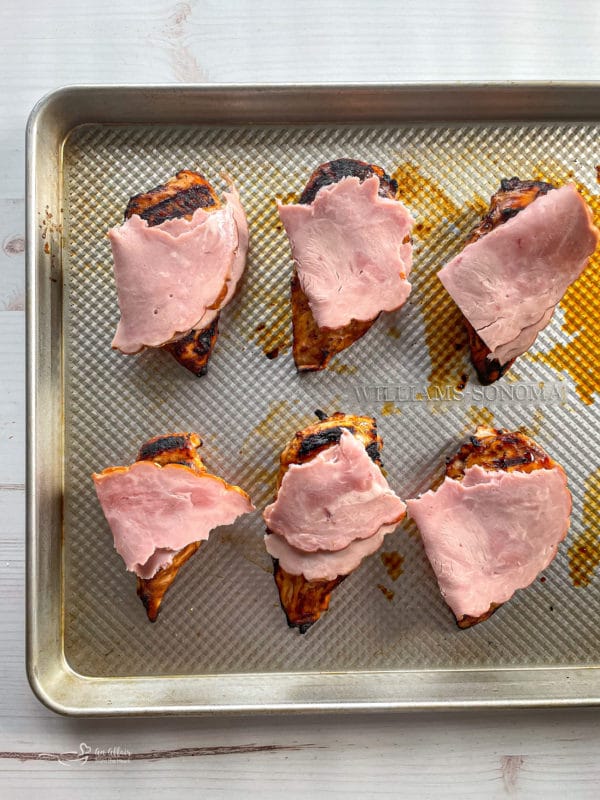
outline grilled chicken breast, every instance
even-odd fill
[[[363,336],[374,323],[375,319],[364,321],[353,320],[345,326],[335,329],[319,328],[311,311],[307,297],[301,286],[296,269],[294,269],[291,282],[291,293],[293,336],[293,356],[298,371],[316,371],[324,369],[332,357],[348,347]],[[396,181],[388,176],[381,167],[352,159],[339,159],[321,164],[312,174],[299,200],[299,204],[310,204],[322,187],[338,182],[344,178],[351,176],[358,177],[361,182],[375,175],[379,178],[381,196],[396,199],[398,186]]]
[[[165,594],[185,562],[194,554],[215,528],[233,523],[239,516],[254,510],[249,496],[240,488],[207,471],[198,452],[202,442],[196,433],[170,433],[152,438],[141,446],[135,462],[128,466],[112,466],[92,475],[99,501],[112,533],[116,550],[123,559],[128,570],[136,574],[138,595],[143,603],[150,621],[156,620]]]
[[[360,440],[372,460],[381,467],[380,450],[382,446],[382,439],[378,436],[376,423],[373,418],[344,414],[337,412],[328,417],[322,412],[316,411],[319,421],[296,433],[291,441],[281,454],[277,485],[278,489],[291,464],[302,464],[311,460],[321,452],[339,442],[345,428]],[[305,633],[321,616],[329,607],[332,592],[347,576],[339,576],[332,580],[308,580],[302,575],[294,575],[287,572],[280,566],[277,559],[273,559],[275,580],[279,593],[281,604],[286,616],[289,626],[298,628],[301,633]]]
[[[167,464],[182,464],[191,468],[200,473],[206,470],[198,451],[202,443],[199,436],[194,433],[174,433],[154,437],[141,445],[136,461],[151,461],[163,466]],[[146,610],[148,618],[151,622],[156,621],[165,594],[175,579],[180,568],[199,549],[201,542],[192,542],[177,553],[170,564],[158,570],[152,578],[148,579],[137,578],[137,592]]]
[[[516,215],[539,197],[556,188],[552,184],[539,181],[522,181],[518,178],[514,177],[510,179],[502,179],[500,189],[491,197],[489,209],[480,222],[470,233],[465,244],[472,244]],[[489,359],[490,350],[468,320],[463,317],[468,336],[472,362],[477,372],[480,382],[485,385],[489,385],[503,376],[512,365],[515,359],[502,364],[496,359]]]
[[[461,482],[467,469],[477,465],[488,471],[502,470],[508,472],[531,472],[542,469],[551,469],[558,466],[543,448],[526,435],[519,432],[511,432],[505,429],[495,429],[488,426],[479,426],[469,441],[460,448],[457,454],[449,459],[446,466],[446,476]],[[456,621],[460,628],[468,628],[489,618],[502,605],[492,603],[488,611],[479,617],[464,616]]]
[[[221,208],[221,202],[210,183],[200,174],[189,170],[183,170],[164,184],[156,187],[147,192],[136,195],[130,199],[125,212],[125,220],[136,214],[146,221],[150,227],[160,224],[170,219],[181,218],[191,219],[194,212],[199,208],[211,211]],[[218,337],[218,329],[219,313],[206,328],[191,331],[181,339],[162,345],[182,366],[199,376],[206,374],[209,360]]]

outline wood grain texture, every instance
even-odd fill
[[[306,0],[302,3],[261,0],[122,3],[115,0],[32,2],[5,0],[0,6],[1,77],[0,108],[0,533],[0,751],[0,797],[130,797],[142,791],[148,800],[182,796],[268,798],[314,794],[331,797],[550,798],[598,798],[600,731],[597,710],[494,713],[246,718],[211,720],[68,720],[45,710],[31,694],[24,673],[24,361],[24,219],[24,124],[38,97],[58,85],[75,82],[360,81],[507,80],[600,80],[600,13],[590,0],[533,0],[527,3],[510,0],[494,6],[466,0],[368,3],[355,0]]]

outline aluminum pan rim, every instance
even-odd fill
[[[203,713],[248,713],[286,711],[328,711],[424,709],[429,710],[506,707],[562,707],[600,704],[600,673],[596,667],[481,670],[457,670],[462,675],[470,675],[475,690],[489,682],[496,685],[495,697],[469,696],[454,698],[436,695],[437,676],[451,674],[456,671],[419,672],[420,691],[413,697],[378,699],[377,685],[383,673],[358,673],[318,675],[335,692],[340,678],[353,686],[357,696],[344,699],[342,690],[338,700],[295,698],[282,702],[252,702],[231,698],[230,702],[177,703],[177,697],[189,696],[207,682],[206,677],[182,677],[121,679],[89,678],[78,675],[71,670],[60,653],[54,653],[54,671],[49,675],[47,659],[40,663],[39,640],[42,608],[38,588],[39,576],[38,565],[49,545],[40,541],[37,523],[39,490],[36,473],[38,432],[37,403],[39,354],[38,347],[38,262],[36,221],[38,196],[37,164],[40,124],[56,103],[69,97],[138,92],[165,95],[188,93],[199,95],[248,92],[264,94],[331,92],[348,94],[354,92],[414,94],[447,91],[462,93],[498,92],[508,96],[520,92],[529,92],[552,99],[563,91],[599,96],[599,83],[508,83],[495,82],[459,84],[367,84],[341,85],[323,84],[303,85],[294,83],[274,85],[213,84],[201,86],[187,85],[71,86],[56,90],[41,100],[32,111],[27,128],[26,208],[27,212],[27,416],[27,672],[33,691],[44,704],[58,713],[73,715],[115,715]],[[137,683],[138,697],[162,696],[156,687],[168,682],[174,702],[126,702],[133,682]],[[240,689],[238,676],[219,676],[213,679],[229,684],[235,695]],[[270,682],[279,677],[297,681],[315,677],[290,673],[280,676],[269,675]],[[359,699],[359,692],[365,689],[373,689],[372,697]],[[531,682],[521,697],[516,696],[515,683],[523,688]],[[412,672],[384,673],[399,678]],[[593,109],[586,109],[582,117],[595,116]],[[68,684],[75,694],[64,695]],[[264,678],[258,674],[249,677],[264,682]],[[249,675],[242,678],[248,684]]]

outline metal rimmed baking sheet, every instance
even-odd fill
[[[436,269],[456,252],[502,177],[514,175],[576,182],[589,198],[595,196],[599,91],[595,86],[372,87],[77,87],[60,90],[41,102],[30,120],[28,138],[29,421],[28,524],[28,670],[34,690],[50,706],[65,713],[121,714],[595,703],[600,695],[597,584],[575,587],[569,549],[598,518],[589,497],[600,450],[597,397],[585,372],[587,351],[569,329],[568,306],[562,307],[533,349],[501,383],[484,391],[472,373],[455,311],[434,279]],[[574,498],[573,530],[544,579],[519,594],[489,621],[468,631],[458,631],[440,596],[414,528],[407,524],[386,540],[385,551],[400,555],[403,572],[394,579],[376,554],[335,591],[330,612],[303,638],[286,627],[262,543],[260,513],[216,534],[182,570],[155,625],[147,622],[130,576],[114,551],[88,475],[111,464],[130,463],[141,440],[168,430],[197,430],[204,439],[203,457],[210,468],[249,490],[259,510],[272,496],[278,453],[292,433],[310,421],[315,408],[371,413],[378,418],[389,482],[405,498],[425,489],[440,475],[444,459],[480,421],[526,429],[567,469]],[[160,352],[129,359],[109,350],[117,313],[106,229],[119,222],[128,197],[162,181],[181,168],[197,168],[221,189],[226,171],[237,184],[251,224],[251,256],[239,296],[223,315],[221,335],[207,377],[197,380]],[[316,164],[342,155],[376,162],[399,179],[403,199],[417,218],[413,294],[403,311],[382,317],[367,335],[320,374],[297,376],[289,353],[289,249],[275,211],[275,197],[293,200]],[[557,343],[571,348],[572,360],[551,358]],[[576,298],[585,311],[594,299],[590,288]]]

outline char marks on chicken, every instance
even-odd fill
[[[500,189],[491,197],[489,208],[478,225],[472,230],[467,239],[466,244],[475,242],[519,213],[537,198],[556,188],[550,183],[539,181],[523,181],[516,177],[501,180]],[[472,362],[483,385],[489,385],[504,375],[513,364],[514,358],[501,365],[497,359],[490,359],[490,350],[466,317],[462,316],[467,333]]]
[[[263,512],[267,527],[266,545],[273,558],[275,580],[288,624],[305,633],[329,607],[332,592],[361,561],[381,546],[384,536],[392,531],[405,513],[405,506],[390,490],[380,471],[382,442],[374,418],[337,412],[328,417],[318,411],[319,420],[296,433],[281,455],[277,486],[277,500]],[[353,506],[349,516],[345,513],[343,495],[345,491],[351,493]],[[303,491],[311,498],[311,508],[304,507]],[[368,503],[370,511],[363,510],[364,503]],[[322,461],[331,455],[334,461]]]
[[[537,336],[550,322],[557,305],[569,287],[585,270],[600,238],[600,232],[594,225],[591,211],[572,182],[558,188],[548,183],[511,178],[503,180],[499,191],[492,197],[489,210],[468,238],[465,248],[439,271],[438,277],[463,314],[468,335],[472,360],[482,384],[489,384],[501,377],[518,357],[532,346]]]
[[[181,218],[191,219],[194,212],[200,208],[210,211],[221,208],[221,203],[212,186],[201,174],[188,170],[182,170],[164,184],[134,196],[130,199],[125,212],[125,220],[136,214],[146,221],[150,227],[159,225],[167,220]],[[210,358],[218,337],[219,313],[207,327],[191,331],[181,338],[163,346],[181,365],[198,376],[206,374]]]
[[[208,472],[199,454],[201,439],[196,433],[170,433],[151,438],[142,444],[134,464],[127,467],[110,467],[92,476],[101,506],[113,534],[116,549],[122,557],[128,569],[136,574],[137,592],[152,623],[156,621],[165,595],[182,567],[198,549],[214,527],[232,523],[239,516],[254,509],[248,495],[239,488]]]
[[[417,499],[407,501],[409,512],[419,527],[426,551],[435,573],[443,596],[454,613],[459,628],[468,628],[487,619],[519,589],[526,588],[552,560],[568,529],[571,500],[564,471],[539,444],[521,432],[481,426],[446,464],[446,477],[441,486]]]

